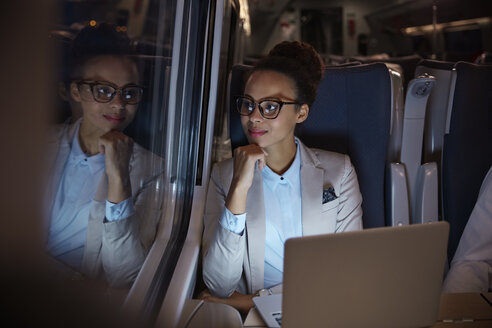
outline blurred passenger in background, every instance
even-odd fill
[[[492,168],[490,168],[482,184],[477,201],[468,221],[453,259],[450,270],[446,277],[443,288],[443,293],[485,293],[492,290]]]
[[[478,64],[488,64],[488,65],[492,64],[492,52],[487,52],[487,51],[482,53],[475,59],[475,63]]]
[[[49,223],[47,242],[47,251],[55,258],[74,271],[94,278],[104,276],[111,286],[127,286],[134,281],[156,235],[160,209],[155,207],[152,197],[160,175],[153,173],[153,168],[161,166],[161,159],[136,144],[122,132],[134,118],[144,90],[139,84],[139,75],[128,36],[122,32],[117,32],[114,26],[103,23],[94,27],[85,27],[75,38],[73,46],[73,66],[72,76],[77,78],[70,83],[70,96],[80,105],[83,117],[70,124],[62,124],[55,129],[49,146],[50,168],[50,182],[47,189],[47,215]]]

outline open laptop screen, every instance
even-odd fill
[[[437,320],[449,228],[447,222],[439,222],[397,227],[376,228],[361,231],[288,239],[285,245],[284,280],[282,304],[282,319],[283,327],[316,327],[320,326],[341,327],[417,327],[430,326]]]

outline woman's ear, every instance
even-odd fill
[[[78,85],[74,82],[73,81],[70,85],[70,94],[75,101],[77,102],[81,102],[81,98],[79,88],[78,90]]]
[[[301,123],[306,120],[309,114],[309,109],[310,111],[309,105],[305,104],[302,104],[297,113],[297,119],[296,123]]]

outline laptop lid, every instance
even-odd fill
[[[421,327],[430,326],[437,321],[449,228],[447,222],[437,222],[399,227],[386,227],[343,233],[295,238],[287,240],[285,246],[284,281],[282,304],[282,327]]]

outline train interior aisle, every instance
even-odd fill
[[[209,179],[214,164],[232,157],[235,148],[248,144],[242,129],[235,96],[242,95],[249,72],[278,42],[299,40],[311,44],[324,61],[323,76],[307,120],[294,133],[308,146],[349,155],[358,177],[362,197],[363,229],[448,221],[450,229],[444,275],[451,263],[492,161],[492,2],[488,0],[307,0],[49,0],[2,4],[3,75],[2,94],[6,99],[1,121],[2,161],[1,250],[3,301],[7,321],[15,326],[51,325],[58,326],[240,327],[257,320],[223,304],[205,302],[198,297],[206,287],[202,275],[202,237]],[[75,162],[74,148],[80,150],[79,161],[103,154],[100,147],[90,154],[88,124],[93,124],[93,131],[113,124],[105,133],[119,132],[119,138],[131,138],[125,169],[132,186],[121,200],[110,202],[112,181],[102,173],[102,183],[94,186],[93,194],[83,195],[91,179],[67,178],[70,165],[88,166]],[[84,215],[85,227],[74,232],[83,242],[61,242],[56,237],[61,191],[72,184],[75,219]],[[106,226],[119,224],[107,210],[127,197],[136,202],[128,211],[136,223],[118,240]],[[103,113],[105,120],[92,122],[87,103],[102,112],[118,99],[130,114]],[[127,272],[110,251],[115,244],[121,248],[133,239],[132,230],[139,244],[119,256],[123,261],[139,263]],[[455,313],[442,306],[453,300],[441,298],[440,324]],[[95,223],[96,208],[105,208],[99,223]],[[492,323],[492,304],[489,316],[480,317],[487,324]],[[112,59],[98,66],[97,56]],[[101,40],[92,39],[91,33],[104,33]],[[110,167],[107,151],[102,169]],[[91,173],[96,170],[96,161],[89,160]],[[112,67],[120,67],[127,75],[115,73]],[[87,77],[91,64],[99,69]],[[107,193],[100,199],[101,184]]]

